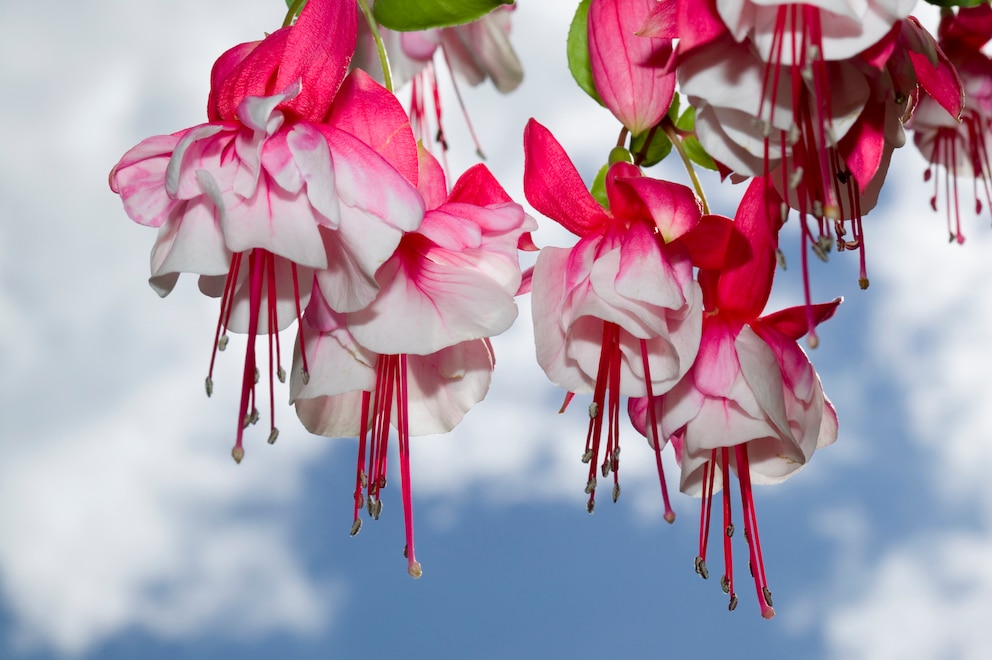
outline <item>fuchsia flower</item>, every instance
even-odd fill
[[[738,210],[735,227],[747,237],[747,249],[737,249],[736,259],[740,264],[718,270],[701,269],[700,278],[706,303],[700,349],[692,368],[672,390],[649,401],[635,401],[629,406],[634,424],[656,449],[670,438],[681,466],[681,491],[702,497],[699,553],[695,562],[697,572],[707,578],[706,555],[713,494],[723,489],[724,571],[721,586],[730,598],[730,609],[736,608],[731,539],[734,529],[731,512],[730,471],[738,475],[750,564],[763,617],[771,618],[774,613],[764,567],[751,484],[778,484],[808,462],[815,450],[836,441],[837,417],[809,360],[796,341],[807,332],[806,307],[796,307],[758,318],[771,290],[777,245],[780,198],[760,177],[752,182]],[[840,299],[813,308],[814,325],[832,316]]]
[[[161,228],[152,256],[152,285],[164,296],[172,289],[180,272],[198,273],[202,291],[222,297],[214,351],[225,348],[227,329],[248,334],[237,435],[232,454],[237,462],[243,457],[243,428],[258,419],[255,386],[258,375],[254,341],[259,334],[269,334],[270,405],[273,409],[272,375],[284,379],[276,333],[301,315],[315,281],[329,305],[341,314],[367,307],[379,289],[374,274],[393,253],[403,234],[418,227],[423,215],[423,201],[408,179],[416,176],[416,146],[404,113],[394,97],[358,71],[345,80],[356,28],[355,5],[345,2],[310,0],[294,26],[276,31],[262,41],[239,45],[222,55],[214,66],[208,108],[209,122],[172,135],[149,138],[127,153],[111,173],[111,188],[120,194],[128,215],[138,223]],[[406,175],[361,138],[389,140],[391,162],[414,169]],[[375,126],[357,126],[356,117],[376,117]],[[206,383],[208,396],[212,390],[213,359]],[[273,443],[278,435],[273,419],[269,439]]]
[[[639,397],[661,394],[672,388],[687,372],[698,351],[702,314],[700,287],[693,278],[693,263],[710,258],[718,264],[721,257],[712,257],[723,247],[720,240],[696,240],[704,232],[714,230],[714,239],[723,226],[716,220],[703,222],[699,199],[685,186],[644,177],[634,165],[613,163],[605,179],[609,206],[606,210],[595,201],[562,148],[547,129],[532,119],[525,128],[525,194],[536,209],[580,237],[574,248],[543,247],[533,271],[532,300],[538,361],[551,381],[569,391],[566,405],[574,393],[593,393],[584,461],[590,464],[587,486],[589,512],[595,505],[596,472],[605,417],[608,432],[602,474],[614,473],[614,501],[619,493],[618,473],[620,396]],[[673,515],[665,497],[668,517]]]
[[[673,98],[676,79],[674,70],[669,72],[664,69],[673,54],[672,39],[639,37],[637,33],[658,3],[653,0],[592,0],[589,7],[588,28],[589,54],[594,83],[601,99],[610,110],[632,134],[638,135],[656,126],[668,111]]]
[[[992,59],[981,50],[992,36],[992,6],[984,4],[973,8],[961,8],[955,13],[945,13],[938,32],[939,44],[958,73],[966,96],[966,103],[960,118],[950,117],[935,100],[928,96],[922,97],[910,122],[916,146],[931,164],[925,172],[925,180],[930,181],[938,164],[944,168],[943,193],[949,234],[951,239],[963,244],[958,186],[958,177],[972,178],[975,213],[980,214],[983,208],[979,187],[984,194],[986,205],[992,205],[992,162],[989,157],[992,141]],[[936,211],[941,189],[941,179],[934,178],[934,192],[930,205]]]
[[[537,226],[509,197],[483,165],[470,168],[447,194],[443,172],[435,159],[422,150],[419,183],[428,210],[418,230],[405,235],[391,257],[375,274],[380,291],[368,307],[348,313],[335,312],[323,297],[315,294],[302,321],[291,393],[301,420],[311,432],[328,436],[360,436],[352,534],[361,529],[359,511],[364,504],[375,519],[381,510],[380,491],[386,484],[386,461],[390,426],[397,428],[407,542],[405,551],[411,576],[420,577],[421,567],[415,559],[409,457],[409,437],[450,431],[487,392],[495,359],[488,338],[506,330],[517,316],[514,295],[522,282],[516,249],[523,233]],[[301,378],[303,364],[308,365],[310,379]]]

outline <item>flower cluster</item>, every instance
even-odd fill
[[[151,254],[151,287],[167,296],[181,273],[196,273],[201,291],[221,300],[206,388],[212,394],[214,361],[232,332],[248,335],[232,457],[243,461],[245,429],[260,420],[262,370],[267,370],[270,444],[276,441],[274,380],[285,381],[279,332],[297,324],[289,387],[291,401],[302,424],[315,435],[358,438],[352,535],[361,529],[361,511],[380,517],[392,436],[398,446],[409,574],[423,573],[414,551],[410,437],[450,432],[487,393],[496,360],[490,338],[508,329],[517,316],[516,296],[531,293],[537,361],[551,382],[567,391],[563,411],[577,394],[591,395],[585,444],[587,510],[593,513],[600,479],[612,478],[612,500],[618,500],[622,411],[652,447],[668,523],[674,520],[661,453],[671,443],[680,469],[680,491],[701,498],[699,547],[693,566],[704,579],[714,498],[722,500],[723,588],[732,611],[738,604],[733,557],[735,475],[754,590],[764,618],[775,616],[759,535],[753,486],[784,482],[839,436],[836,412],[799,340],[817,347],[816,327],[835,313],[841,300],[812,304],[806,256],[825,257],[833,247],[860,253],[860,284],[867,288],[864,216],[876,205],[893,152],[905,142],[904,125],[933,166],[943,166],[949,232],[961,242],[957,176],[974,178],[976,207],[992,203],[992,60],[981,51],[992,36],[990,5],[945,13],[936,41],[911,14],[915,0],[795,3],[778,0],[583,0],[569,35],[570,66],[579,84],[619,120],[620,138],[590,190],[550,129],[532,119],[524,129],[524,193],[535,209],[576,236],[574,246],[542,248],[532,269],[522,274],[517,253],[537,249],[529,233],[538,227],[483,164],[469,168],[449,186],[447,168],[430,152],[426,97],[433,103],[439,144],[446,150],[433,61],[436,54],[472,85],[489,78],[502,93],[519,85],[523,71],[508,41],[511,8],[492,0],[490,14],[450,15],[457,3],[379,1],[374,12],[402,31],[379,30],[367,0],[309,0],[294,23],[223,53],[212,68],[206,123],[138,143],[112,170],[109,183],[133,221],[160,229]],[[779,259],[779,233],[791,215],[798,216],[806,304],[766,314]],[[733,219],[710,212],[693,161],[747,186]],[[674,149],[684,161],[693,187],[648,176],[647,169]],[[387,51],[413,92],[408,112],[393,93]],[[418,31],[433,6],[440,18]],[[381,60],[383,85],[370,74]],[[358,6],[369,19],[368,29],[359,26]]]
[[[348,70],[357,34],[357,9],[353,1],[310,0],[294,25],[276,31],[259,42],[241,44],[224,53],[213,66],[207,123],[169,135],[149,138],[129,151],[113,169],[110,181],[133,221],[161,229],[152,253],[152,287],[166,296],[183,271],[200,275],[200,290],[221,300],[214,351],[225,349],[228,331],[248,334],[233,458],[244,459],[243,430],[258,420],[260,366],[255,339],[267,336],[271,444],[277,439],[273,379],[284,380],[278,332],[296,321],[299,329],[291,380],[292,396],[303,424],[316,434],[361,437],[357,472],[355,534],[365,488],[370,515],[379,516],[390,426],[398,430],[409,571],[416,578],[422,571],[414,555],[409,465],[409,436],[449,431],[486,394],[494,361],[488,338],[505,330],[517,316],[514,296],[521,281],[516,243],[533,224],[482,165],[465,172],[450,192],[438,163],[417,145],[409,120],[394,95],[360,69]],[[205,385],[209,396],[213,388],[213,359]]]

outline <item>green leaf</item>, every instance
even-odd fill
[[[672,147],[672,143],[664,132],[659,128],[652,133],[650,130],[633,137],[630,144],[630,149],[633,153],[637,154],[640,159],[639,165],[643,167],[650,167],[658,163],[670,154]],[[651,140],[646,149],[645,145],[650,134]]]
[[[448,27],[468,23],[482,17],[502,5],[513,4],[513,0],[376,0],[373,9],[374,15],[378,23],[387,28],[398,31],[417,31],[433,28]]]
[[[588,48],[588,32],[587,28],[590,0],[581,0],[571,23],[567,39],[567,57],[569,69],[578,86],[598,103],[604,105],[594,85]]]
[[[691,161],[707,169],[714,170],[718,169],[716,164],[702,146],[696,137],[691,136],[682,139],[681,143],[683,148]],[[686,110],[678,119],[675,123],[678,130],[685,132],[694,132],[695,109],[690,106]]]
[[[975,7],[988,2],[988,0],[927,0],[927,2],[933,5],[945,8],[955,7],[963,7],[968,8]]]
[[[595,177],[590,190],[592,195],[600,205],[607,209],[609,208],[609,203],[606,191],[605,184],[606,176],[611,164],[607,163],[602,166]]]

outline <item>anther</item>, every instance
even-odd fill
[[[619,484],[615,484],[613,488],[612,497],[614,504],[618,501],[620,494],[621,490]]]
[[[285,369],[281,366],[279,366],[277,372],[277,377],[280,383],[285,383],[286,379],[286,373]]]
[[[254,384],[258,384],[260,380],[260,372],[258,368],[256,368],[254,372]]]
[[[588,449],[583,455],[581,459],[581,462],[586,464],[590,462],[593,455],[592,449]]]
[[[235,462],[239,464],[242,460],[244,456],[244,451],[243,447],[239,446],[235,446],[232,450],[232,456]]]
[[[699,575],[704,579],[708,579],[709,575],[708,570],[706,566],[705,561],[701,556],[697,556],[694,561],[695,572]]]
[[[595,401],[589,404],[588,413],[590,418],[594,420],[597,416],[598,418],[599,408],[598,404]]]
[[[762,591],[765,603],[770,607],[773,607],[772,600],[772,596],[771,591],[766,587],[762,587]]]
[[[253,424],[257,423],[260,418],[259,412],[257,408],[253,408],[250,415],[249,420],[249,424]]]
[[[350,532],[350,536],[356,536],[362,528],[362,521],[360,518],[356,518],[352,524]]]
[[[207,396],[210,397],[213,391],[213,383],[212,379],[208,376],[205,380],[205,387]]]
[[[219,337],[217,347],[219,351],[224,351],[228,345],[229,339],[228,335],[224,334]]]
[[[738,598],[735,594],[731,594],[730,600],[728,606],[728,611],[734,611],[738,604]]]
[[[595,502],[593,499],[589,499],[586,507],[587,511],[590,515],[594,513],[595,506]]]
[[[792,173],[789,178],[788,186],[791,190],[795,190],[801,184],[804,173],[804,169],[799,165]]]
[[[728,524],[725,531],[727,537],[729,538],[733,536],[735,529],[733,524]]]
[[[597,485],[597,481],[595,477],[591,477],[588,481],[585,490],[585,494],[592,494],[595,490]]]
[[[359,477],[362,488],[363,488],[367,487],[368,483],[368,481],[366,473],[362,470],[360,471],[359,472]]]
[[[273,427],[271,431],[267,441],[270,445],[275,443],[278,438],[279,434],[279,430],[277,428]]]
[[[310,376],[308,371],[304,370],[302,373],[302,379],[303,385],[307,385],[309,384]]]
[[[409,575],[415,579],[419,579],[423,573],[422,567],[420,563],[415,561],[408,566],[408,571]]]
[[[779,268],[783,271],[787,270],[786,258],[784,252],[780,249],[776,248],[776,260]]]
[[[608,459],[603,462],[601,466],[601,472],[603,477],[606,478],[609,474],[611,465]]]
[[[721,588],[725,594],[730,594],[730,582],[727,575],[723,575],[720,580]]]
[[[374,502],[373,513],[373,519],[378,520],[381,514],[382,508],[382,501],[378,499]]]
[[[868,278],[866,277],[861,277],[863,278],[859,278],[859,286],[861,290],[866,290],[869,286],[870,283]]]

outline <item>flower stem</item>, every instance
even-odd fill
[[[289,9],[283,23],[282,27],[287,27],[291,25],[295,17],[301,12],[306,0],[295,0]]]
[[[366,19],[373,37],[383,72],[384,87],[390,92],[394,91],[390,67],[385,46],[377,23],[367,0],[358,0],[358,3]]]
[[[696,193],[701,200],[704,214],[710,214],[709,207],[701,184],[696,173],[693,165],[682,144],[680,135],[676,128],[669,118],[665,117],[661,124],[664,131],[681,157],[685,168],[691,180]]]

